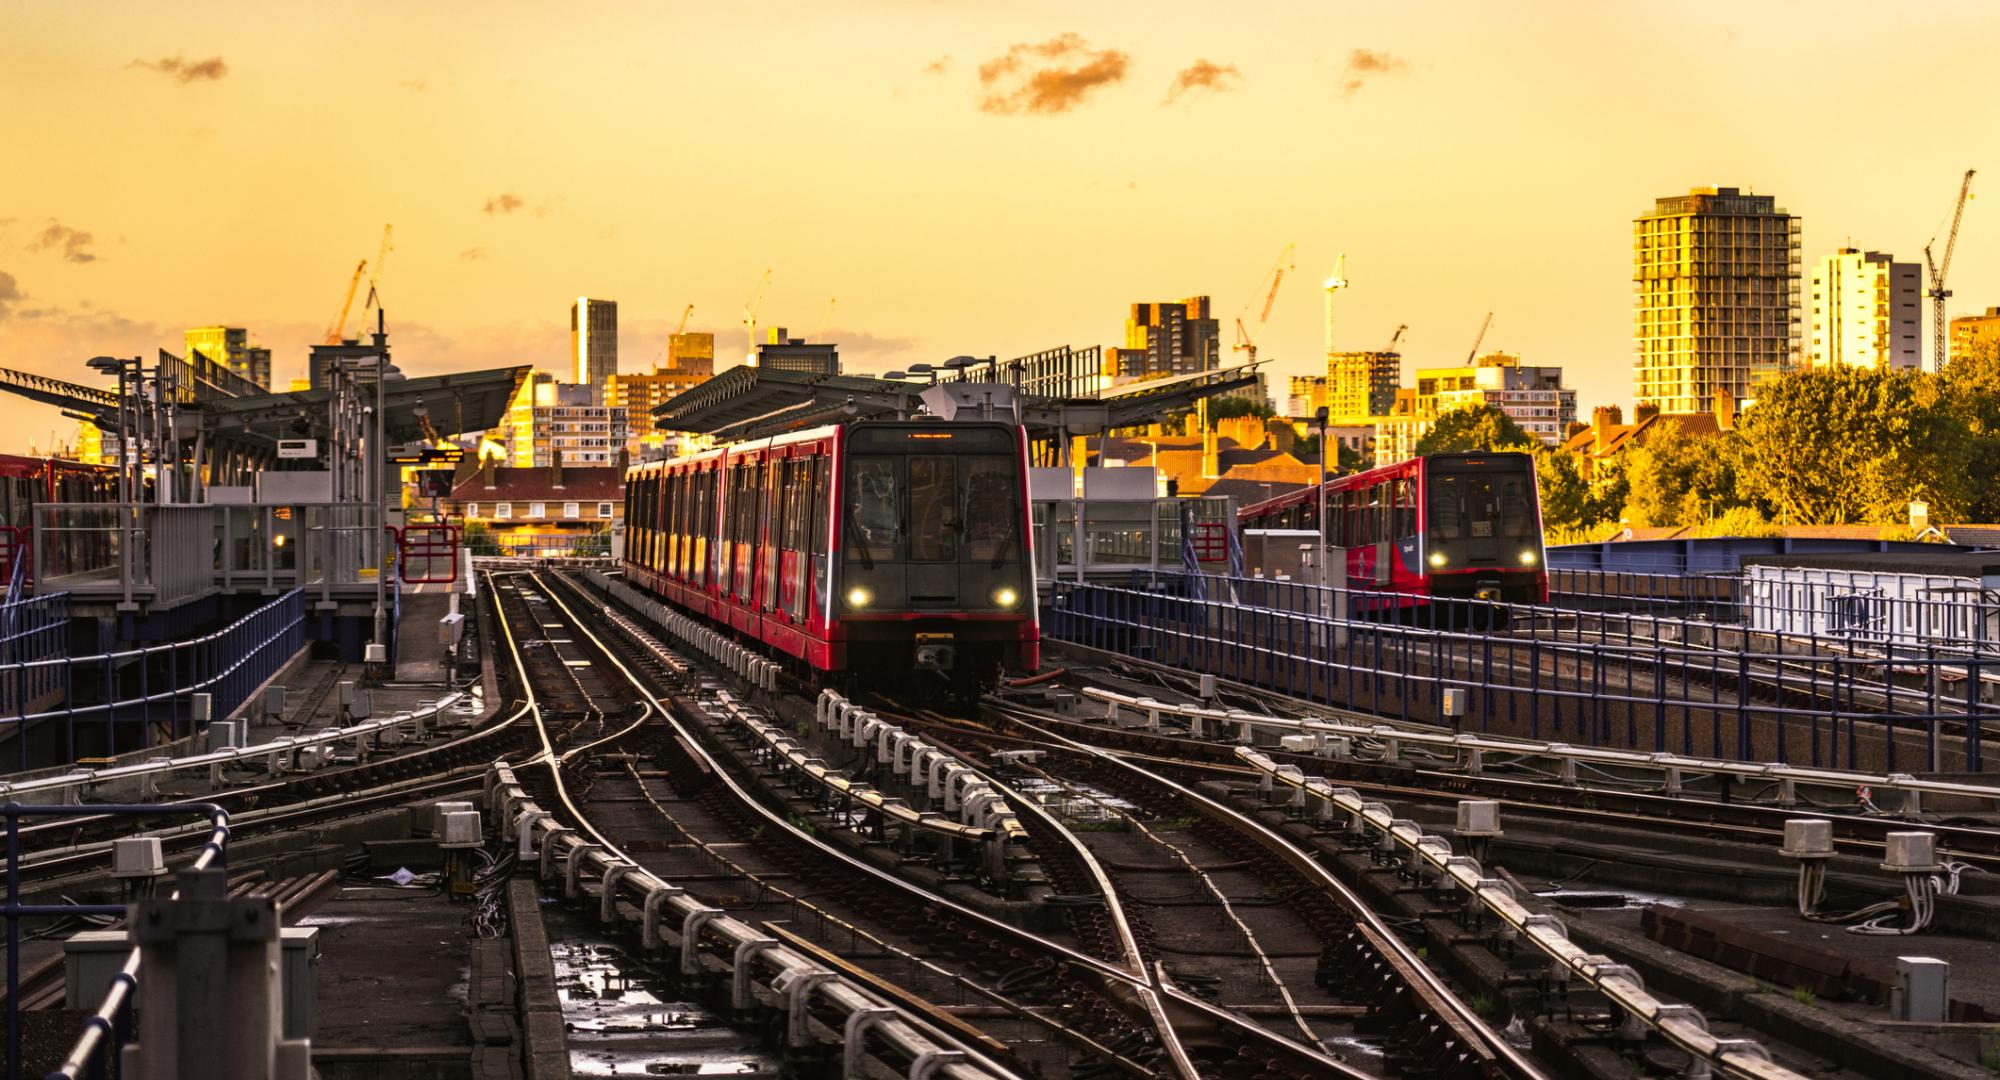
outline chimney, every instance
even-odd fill
[[[622,485],[624,475],[630,466],[630,454],[629,447],[620,446],[616,456],[615,467],[619,481]]]
[[[1201,468],[1201,475],[1207,479],[1216,479],[1219,474],[1219,451],[1217,434],[1213,429],[1203,433]]]
[[[1622,410],[1618,405],[1594,407],[1592,411],[1593,453],[1601,454],[1605,451],[1612,436],[1611,428],[1618,426],[1622,423]]]
[[[549,473],[551,486],[556,489],[564,488],[562,453],[561,448],[555,448],[552,452],[551,464]]]
[[[493,490],[495,486],[495,466],[493,457],[482,455],[480,462],[480,480],[482,487],[486,490]]]
[[[1635,424],[1643,424],[1648,420],[1658,416],[1661,412],[1659,404],[1654,402],[1645,402],[1635,405]]]

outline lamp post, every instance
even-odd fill
[[[122,595],[120,610],[133,610],[132,524],[138,488],[135,472],[138,465],[135,455],[134,437],[138,426],[130,395],[136,391],[141,378],[142,357],[127,358],[100,356],[86,362],[91,370],[117,377],[119,484],[119,561]]]

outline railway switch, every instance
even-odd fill
[[[475,890],[476,858],[470,853],[482,847],[484,842],[481,815],[466,803],[459,803],[468,808],[444,811],[444,807],[452,804],[439,804],[440,815],[439,846],[443,853],[444,872],[449,894],[455,897],[470,896]]]
[[[1932,832],[1892,832],[1886,835],[1885,857],[1881,869],[1906,874],[1931,874],[1941,871],[1935,852],[1935,836]]]

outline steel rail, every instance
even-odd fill
[[[763,818],[767,826],[782,830],[794,838],[866,876],[980,926],[984,930],[1048,954],[1079,969],[1138,989],[1151,983],[1114,964],[1047,939],[897,877],[804,833],[782,816],[773,812],[735,780],[672,711],[661,708],[665,718],[690,752],[709,767],[721,783],[752,812]],[[1192,1013],[1205,1021],[1233,1031],[1263,1051],[1280,1056],[1287,1066],[1308,1075],[1344,1077],[1361,1080],[1368,1074],[1176,987],[1161,987],[1162,997],[1180,1013]],[[636,626],[624,625],[631,639],[664,658],[667,652]],[[652,691],[615,656],[612,661],[650,703],[659,704]],[[579,627],[594,641],[599,640],[585,627]]]
[[[854,1041],[873,1029],[912,1061],[911,1080],[934,1073],[957,1080],[1013,1080],[1015,1075],[964,1044],[939,1045],[895,1008],[819,966],[806,956],[781,945],[748,924],[692,899],[681,889],[647,871],[594,826],[569,791],[561,767],[579,755],[635,732],[655,715],[678,727],[668,711],[552,590],[533,572],[528,575],[570,619],[570,628],[586,637],[638,692],[643,708],[627,726],[589,743],[558,753],[553,745],[519,644],[503,611],[499,620],[542,751],[526,764],[546,767],[563,810],[594,843],[579,842],[568,826],[554,826],[513,781],[512,767],[496,762],[493,789],[503,807],[502,830],[518,827],[524,845],[532,838],[545,866],[555,846],[568,846],[567,875],[572,882],[586,861],[601,866],[607,906],[620,890],[634,893],[647,919],[648,944],[659,941],[653,921],[660,908],[670,908],[682,916],[682,964],[685,972],[702,932],[720,937],[742,972],[756,959],[777,969],[771,980],[778,992],[802,985],[845,1016],[846,1053],[855,1054]],[[794,1024],[803,1023],[795,1007]],[[496,592],[496,611],[503,602]]]
[[[1396,967],[1410,988],[1424,998],[1460,1036],[1461,1040],[1494,1067],[1504,1067],[1511,1076],[1546,1080],[1546,1074],[1497,1033],[1468,1004],[1460,1000],[1361,898],[1287,837],[1255,819],[1164,776],[1097,747],[1043,729],[1008,707],[987,705],[1011,721],[1064,748],[1130,773],[1141,781],[1168,790],[1215,819],[1237,830],[1278,856],[1310,882],[1317,884],[1352,913],[1378,953]]]

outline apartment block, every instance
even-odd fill
[[[1916,371],[1921,365],[1921,268],[1917,263],[1895,262],[1890,255],[1844,247],[1814,263],[1808,298],[1810,333],[1807,344],[1807,363],[1813,367],[1853,366]]]
[[[1673,414],[1707,410],[1719,391],[1739,400],[1753,396],[1754,386],[1798,363],[1801,352],[1799,218],[1777,207],[1772,197],[1745,194],[1735,187],[1695,188],[1686,195],[1656,199],[1655,209],[1633,220],[1636,399]]]

